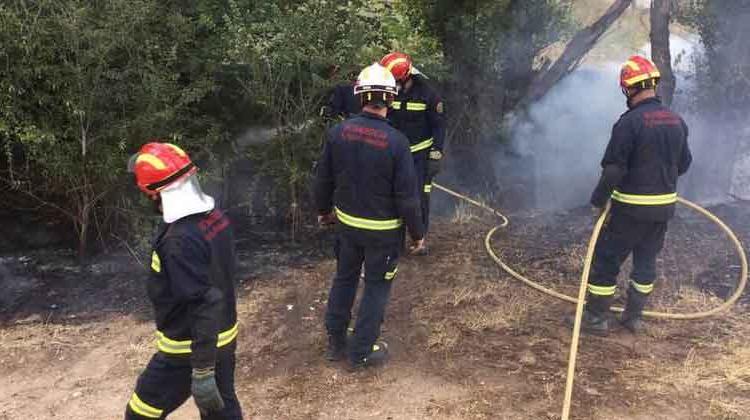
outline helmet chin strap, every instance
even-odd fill
[[[638,93],[629,94],[629,89],[625,88],[621,88],[623,93],[626,98],[626,104],[628,109],[632,109],[634,105],[633,106],[632,98]]]
[[[160,193],[162,205],[163,218],[166,223],[172,223],[184,217],[194,214],[204,213],[214,209],[215,204],[213,198],[203,192],[195,176],[191,176],[186,179],[168,187]]]

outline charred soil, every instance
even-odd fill
[[[322,358],[325,342],[323,319],[329,283],[336,264],[327,248],[331,240],[325,232],[302,246],[264,243],[251,236],[241,237],[240,331],[236,388],[248,419],[559,419],[571,333],[562,321],[575,307],[530,290],[503,273],[484,252],[483,237],[493,221],[469,208],[459,207],[455,213],[436,222],[430,238],[431,255],[420,258],[403,258],[393,291],[383,334],[393,352],[386,367],[353,373]],[[0,331],[0,419],[69,419],[73,418],[120,419],[138,373],[153,352],[153,328],[143,288],[144,271],[128,257],[112,257],[83,271],[65,263],[67,257],[38,254],[22,259],[17,254],[4,259],[12,275],[32,277],[32,290],[3,315]],[[575,419],[750,419],[750,322],[744,303],[723,317],[696,321],[652,321],[646,334],[637,337],[619,329],[607,339],[582,336],[573,409]],[[719,230],[689,213],[681,213],[671,226],[667,246],[660,260],[660,275],[652,307],[670,311],[691,311],[711,306],[732,291],[739,270],[737,258]],[[574,295],[591,225],[587,210],[558,213],[511,215],[511,227],[497,234],[493,245],[503,257],[526,276]],[[750,237],[750,205],[739,203],[714,209],[746,242]],[[190,402],[170,418],[197,419],[197,411]]]

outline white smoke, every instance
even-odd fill
[[[610,137],[612,126],[627,109],[625,101],[618,84],[619,66],[631,55],[636,53],[650,55],[650,45],[638,50],[624,51],[620,62],[593,63],[580,67],[551,90],[545,97],[530,108],[528,120],[513,127],[512,146],[519,153],[533,162],[531,169],[535,183],[533,203],[526,204],[544,210],[568,209],[586,205],[601,173],[600,162]],[[729,200],[733,174],[737,171],[733,165],[738,142],[728,138],[717,142],[715,126],[707,115],[684,112],[683,117],[690,128],[689,143],[693,153],[694,161],[689,173],[679,181],[679,194],[703,203],[716,203]],[[698,36],[682,36],[672,35],[671,48],[678,88],[674,108],[678,113],[689,101],[689,95],[693,92],[692,79],[694,72],[695,55],[702,52]]]

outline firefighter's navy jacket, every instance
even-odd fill
[[[359,100],[353,93],[353,83],[346,83],[344,84],[340,84],[334,87],[324,108],[324,117],[333,120],[339,119],[342,120],[347,119],[361,112],[361,108]]]
[[[433,149],[443,150],[445,138],[445,122],[443,104],[441,99],[428,84],[425,78],[415,74],[412,78],[413,83],[408,91],[401,89],[390,110],[388,116],[394,127],[406,135],[409,140],[411,151],[417,153]]]
[[[421,218],[415,171],[408,141],[404,135],[389,125],[386,120],[377,115],[364,112],[331,128],[319,163],[316,184],[316,203],[319,214],[327,214],[334,210],[341,224],[358,230],[376,232],[381,236],[396,237],[405,223],[413,239],[421,239],[424,235]]]
[[[217,349],[232,343],[237,335],[236,298],[234,284],[235,260],[233,236],[229,218],[216,208],[211,212],[191,215],[160,227],[154,240],[151,264],[151,274],[147,287],[149,297],[154,307],[157,330],[157,347],[163,354],[189,356],[193,367],[202,368],[214,366]]]
[[[624,114],[614,126],[611,139],[601,163],[603,170],[601,178],[592,196],[591,202],[594,206],[603,207],[608,199],[612,198],[614,214],[621,213],[627,214],[639,220],[660,222],[669,220],[674,215],[674,207],[677,200],[677,178],[688,170],[692,160],[691,153],[687,141],[688,129],[681,117],[662,104],[659,98],[650,98],[638,103],[635,107]]]

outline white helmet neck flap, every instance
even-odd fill
[[[172,223],[184,217],[194,214],[204,213],[214,209],[215,204],[214,199],[210,196],[205,194],[202,190],[196,176],[192,175],[185,179],[177,182],[163,190],[160,193],[162,204],[163,219],[167,223]]]

